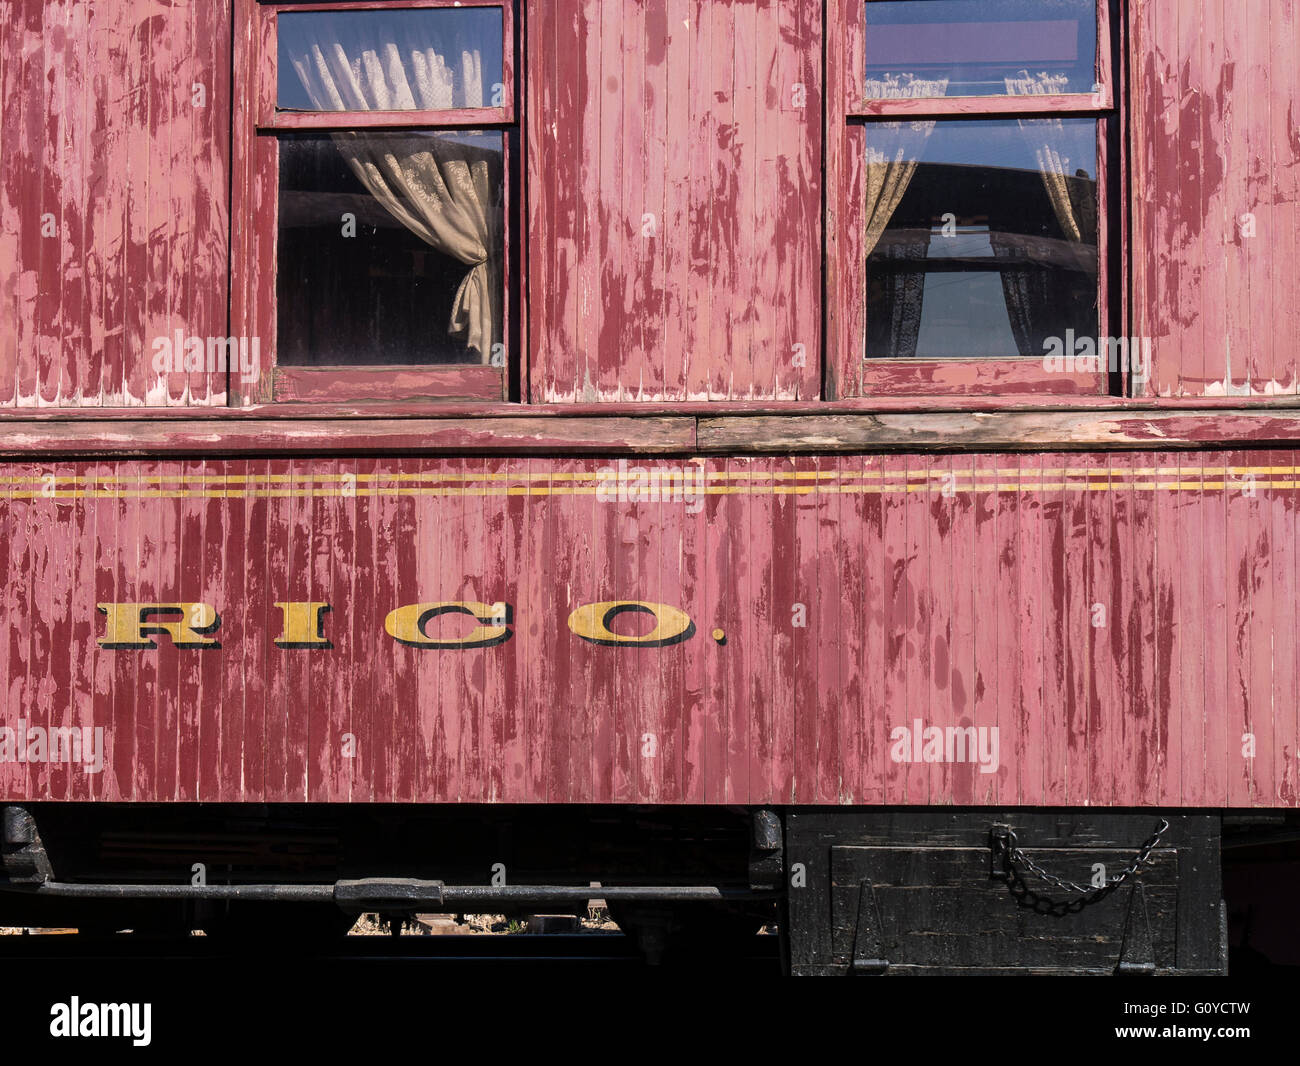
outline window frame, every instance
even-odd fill
[[[1127,217],[1126,197],[1115,195],[1126,180],[1123,115],[1117,103],[1124,95],[1122,17],[1112,18],[1112,0],[1098,0],[1096,82],[1100,92],[1022,96],[953,96],[937,98],[880,99],[865,96],[866,4],[888,0],[828,0],[826,143],[827,188],[825,277],[827,358],[823,395],[826,400],[888,396],[1019,396],[1082,397],[1114,394],[1125,386],[1104,368],[1098,372],[1048,372],[1039,360],[1023,356],[928,359],[866,357],[866,256],[859,255],[862,205],[861,183],[867,126],[875,121],[1086,117],[1096,120],[1098,185],[1098,336],[1121,336],[1118,324],[1127,320],[1127,299],[1119,253]]]
[[[517,249],[517,205],[524,203],[518,154],[515,0],[336,0],[332,2],[281,0],[236,0],[234,112],[231,265],[231,331],[237,336],[259,337],[260,356],[250,382],[231,371],[228,392],[232,406],[272,403],[342,403],[375,401],[508,402],[514,371],[510,352],[515,351],[511,277]],[[316,367],[278,366],[276,301],[280,137],[285,133],[350,131],[356,129],[432,132],[454,129],[497,130],[503,134],[503,199],[502,324],[506,353],[501,366],[454,364],[347,365]],[[277,111],[278,63],[277,16],[286,12],[493,8],[502,11],[502,56],[503,106],[467,109],[321,112]]]

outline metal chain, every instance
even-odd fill
[[[1115,891],[1124,883],[1135,876],[1150,860],[1150,855],[1170,826],[1167,820],[1162,819],[1153,834],[1142,844],[1135,857],[1118,875],[1108,878],[1102,887],[1084,886],[1055,876],[1030,859],[1018,845],[1016,834],[1009,827],[993,829],[992,842],[995,855],[1001,855],[1002,875],[1018,905],[1029,908],[1040,914],[1062,917],[1070,913],[1077,913],[1085,907],[1098,902]],[[1050,885],[1077,894],[1073,900],[1056,901],[1033,891],[1025,883],[1016,865],[1022,867]]]

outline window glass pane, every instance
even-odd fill
[[[864,243],[867,256],[866,357],[969,358],[1019,356],[1043,359],[1051,338],[1096,337],[1098,329],[1097,160],[1095,119],[1075,119],[884,122],[866,124]]]
[[[1095,77],[1097,0],[868,0],[865,6],[866,97],[874,98],[1092,93]]]
[[[288,134],[281,137],[277,258],[277,360],[280,365],[491,364],[494,346],[502,343],[503,185],[503,135],[498,132]]]
[[[278,15],[278,108],[309,111],[445,109],[502,106],[503,15],[499,8],[284,12]]]

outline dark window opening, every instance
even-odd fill
[[[281,135],[277,281],[277,362],[284,366],[413,365],[444,364],[502,365],[503,143],[499,132],[394,133],[369,131],[355,134],[289,134]]]

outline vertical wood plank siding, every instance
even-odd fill
[[[1155,373],[1148,390],[1160,396],[1226,396],[1297,395],[1297,338],[1300,334],[1300,307],[1295,283],[1300,256],[1300,75],[1297,71],[1296,42],[1300,40],[1300,5],[1294,0],[1253,0],[1238,3],[1131,0],[1132,238],[1130,254],[1133,288],[1134,334],[1153,338]]]
[[[812,398],[818,394],[821,330],[822,21],[818,5],[782,0],[722,4],[693,0],[571,0],[527,5],[527,172],[530,395],[533,400]],[[226,335],[231,24],[229,2],[0,0],[0,144],[0,310],[0,406],[181,406],[225,403],[225,381],[207,372],[156,374],[150,365],[154,337]],[[1133,297],[1131,333],[1155,340],[1157,366],[1147,390],[1163,396],[1296,394],[1300,387],[1293,340],[1300,330],[1294,278],[1300,257],[1300,82],[1293,54],[1300,27],[1297,0],[1254,0],[1249,4],[1132,0],[1129,7],[1132,229],[1127,255]]]
[[[212,427],[184,414],[173,438],[140,419],[147,459],[103,459],[83,419],[56,417],[40,447],[101,459],[0,463],[0,731],[0,799],[1052,805],[1296,806],[1300,704],[1296,451],[1244,450],[1246,434],[1210,444],[1189,403],[1195,451],[939,455],[900,451],[955,443],[927,428],[916,445],[887,417],[870,443],[887,454],[779,456],[789,436],[761,445],[779,457],[628,461],[648,473],[703,469],[703,505],[598,499],[595,479],[611,462],[566,454],[576,439],[521,416],[426,432],[458,459],[405,459],[372,420],[228,422],[221,445],[256,434],[266,453],[198,459],[167,447]],[[524,237],[517,284],[526,310],[524,400],[563,403],[639,401],[663,417],[685,400],[818,399],[825,315],[849,313],[823,298],[823,189],[823,46],[824,5],[804,0],[523,0]],[[235,315],[274,328],[250,280],[268,266],[274,228],[266,203],[230,220],[231,55],[230,0],[0,0],[0,408],[204,407],[228,402],[221,374],[153,371],[153,338],[227,335],[233,270]],[[1167,398],[1299,394],[1300,0],[1128,0],[1129,226],[1125,251],[1130,334],[1154,339],[1152,394]],[[220,613],[219,649],[102,650],[102,603],[199,601]],[[393,641],[384,620],[398,605],[446,601],[510,604],[512,637],[496,647],[428,651]],[[664,648],[585,643],[565,623],[578,605],[616,600],[666,603],[691,615],[694,635]],[[897,762],[889,732],[919,720],[928,727],[998,729],[997,772],[966,762]],[[103,728],[107,751],[102,774],[48,759],[17,761],[16,729]],[[282,601],[327,602],[328,649],[278,648]],[[913,372],[898,388],[1007,390],[1000,369]],[[509,431],[535,458],[473,455],[477,440]],[[626,452],[628,420],[584,422]],[[284,444],[334,447],[341,431],[350,455],[291,454]],[[860,393],[847,373],[830,374],[831,393]],[[971,416],[990,425],[1020,425],[1009,411]],[[664,448],[687,444],[664,420]]]
[[[153,339],[181,330],[186,337],[226,336],[227,304],[230,107],[230,10],[228,0],[112,0],[0,0],[0,234],[0,406],[94,407],[203,405],[224,403],[225,375],[202,372],[158,374],[151,367]]]
[[[42,465],[8,464],[0,471],[0,674],[7,727],[103,726],[108,756],[102,775],[63,763],[17,762],[0,735],[0,797],[139,800],[832,803],[1285,806],[1296,805],[1296,455],[1234,451],[1152,455],[842,456],[706,461],[702,502],[606,501],[595,494],[600,461],[535,459],[178,461],[59,464],[52,491]],[[385,616],[398,605],[455,600],[510,604],[512,638],[494,647],[419,650],[385,634]],[[100,649],[105,602],[194,602],[217,608],[220,648]],[[694,635],[664,648],[599,646],[580,639],[565,623],[577,606],[616,599],[669,604],[690,614]],[[895,762],[889,733],[918,719],[927,726],[999,729],[998,770],[982,774],[974,762]],[[278,648],[281,600],[329,602],[326,649]],[[458,636],[473,626],[463,615],[432,621],[429,632]],[[644,473],[679,468],[646,459]]]
[[[533,401],[817,398],[821,345],[821,11],[805,0],[722,3],[705,0],[568,0],[560,4],[532,0],[528,3],[529,289],[531,393]]]

